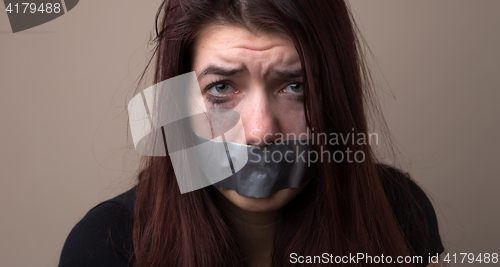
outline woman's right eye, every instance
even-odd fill
[[[225,95],[230,93],[234,90],[229,84],[225,83],[218,83],[208,88],[208,90],[211,94],[218,95]]]

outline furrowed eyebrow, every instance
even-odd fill
[[[200,77],[201,77],[205,75],[212,74],[224,76],[230,76],[238,74],[245,71],[245,68],[233,69],[228,69],[211,65],[204,69],[201,73],[197,78],[199,81]]]
[[[230,76],[242,73],[246,70],[245,68],[231,69],[224,68],[216,66],[210,65],[202,71],[200,75],[196,78],[199,80],[202,76],[212,74],[224,76]],[[271,71],[271,75],[280,78],[284,79],[288,79],[301,78],[302,76],[302,69],[299,69],[287,71],[283,71],[272,69]]]
[[[302,71],[301,69],[286,71],[282,71],[274,70],[274,68],[271,72],[271,75],[280,78],[287,79],[291,79],[298,78],[302,77]]]

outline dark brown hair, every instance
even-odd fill
[[[319,133],[368,133],[366,105],[369,97],[366,75],[353,20],[344,0],[222,0],[169,0],[162,4],[157,14],[157,32],[155,52],[156,57],[154,83],[159,82],[191,71],[192,47],[201,29],[211,23],[222,23],[241,26],[253,30],[273,31],[285,34],[294,42],[302,64],[305,88],[304,105],[308,127]],[[325,252],[343,255],[360,252],[372,255],[413,255],[411,250],[391,209],[376,168],[376,160],[370,146],[350,143],[334,147],[341,150],[363,151],[366,156],[364,162],[320,163],[321,174],[317,179],[313,179],[303,191],[283,209],[283,222],[275,236],[272,257],[273,266],[286,266],[290,264],[290,254],[307,255],[320,255]],[[180,194],[171,162],[168,157],[146,157],[137,187],[133,236],[135,262],[137,266],[247,266],[231,229],[218,208],[216,190],[210,187],[184,194]],[[333,151],[333,147],[328,144],[317,145],[316,149]],[[360,263],[352,266],[366,266]],[[385,265],[399,266],[393,263]]]

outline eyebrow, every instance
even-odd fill
[[[284,79],[288,79],[299,78],[303,76],[302,73],[302,69],[299,69],[287,71],[279,71],[274,69],[271,71],[271,75],[276,77]]]
[[[246,71],[246,68],[238,68],[236,69],[224,68],[216,66],[210,65],[202,71],[200,75],[199,74],[197,78],[198,80],[203,76],[211,74],[225,76],[230,76],[242,73],[242,72]],[[302,69],[288,70],[283,71],[272,69],[271,71],[271,75],[280,78],[285,79],[289,79],[298,78],[302,77]]]
[[[245,71],[245,68],[231,69],[224,68],[211,65],[210,65],[202,71],[200,75],[198,75],[197,79],[199,80],[201,76],[212,74],[224,76],[231,76]]]

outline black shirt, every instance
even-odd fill
[[[71,231],[64,245],[61,255],[59,265],[61,267],[75,267],[79,266],[92,267],[118,267],[133,266],[133,261],[130,256],[133,250],[132,240],[133,212],[135,196],[135,187],[130,190],[112,199],[102,202],[90,210],[75,226]]]
[[[115,267],[133,266],[133,261],[131,257],[133,249],[132,241],[133,209],[136,196],[134,188],[114,198],[101,203],[90,210],[74,227],[67,238],[60,257],[59,267],[79,266],[90,267]],[[387,172],[379,168],[382,172],[381,178],[384,189],[396,217],[415,254],[423,256],[423,266],[427,266],[429,254],[434,255],[442,253],[444,248],[439,235],[437,219],[432,205],[428,198],[419,186],[408,176],[392,168],[386,168]],[[417,203],[407,203],[404,192],[398,184],[407,184]],[[416,228],[420,220],[428,224],[428,234],[424,234]],[[409,207],[415,209],[416,213],[410,217],[407,211]],[[387,179],[388,175],[397,178],[393,180]],[[429,244],[426,248],[425,244]]]

